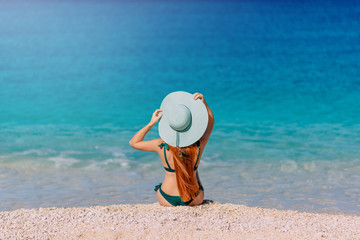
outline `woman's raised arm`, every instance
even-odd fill
[[[158,145],[160,144],[161,140],[162,139],[157,139],[149,141],[143,141],[143,140],[145,136],[149,131],[158,121],[162,116],[162,110],[158,109],[153,113],[151,121],[150,121],[147,125],[137,132],[129,142],[130,146],[136,149],[144,151],[148,151],[155,152],[159,150]]]
[[[193,96],[194,100],[199,99],[204,103],[208,112],[209,122],[208,120],[208,125],[204,134],[200,140],[201,144],[201,145],[205,146],[209,139],[212,131],[213,130],[214,122],[215,121],[214,118],[212,111],[205,100],[204,97],[201,93],[194,93]]]

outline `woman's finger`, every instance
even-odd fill
[[[195,93],[194,96],[194,100],[198,99],[202,100],[203,99],[203,95],[200,93]]]
[[[163,111],[161,109],[157,109],[154,113],[153,116],[158,117],[159,117],[160,114],[161,116],[163,115],[159,112]]]

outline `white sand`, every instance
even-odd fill
[[[152,204],[126,205],[117,205],[104,207],[100,206],[87,208],[70,208],[24,209],[8,212],[0,212],[0,239],[312,239],[360,239],[360,217],[335,215],[302,213],[291,211],[283,211],[271,209],[265,209],[228,204],[211,203],[195,207],[162,207],[157,203]]]

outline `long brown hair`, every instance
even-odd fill
[[[169,150],[172,152],[174,161],[175,171],[176,175],[177,185],[181,199],[185,202],[189,201],[193,199],[197,196],[199,189],[199,185],[196,176],[194,168],[195,168],[196,160],[200,150],[196,143],[187,147],[179,148],[169,146]]]

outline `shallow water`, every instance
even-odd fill
[[[350,2],[317,3],[276,1],[271,3],[267,1],[203,1],[171,2],[111,1],[51,2],[38,0],[31,3],[20,1],[2,3],[0,50],[0,211],[25,207],[82,206],[124,203],[151,203],[155,201],[153,187],[164,178],[161,163],[156,154],[139,152],[128,147],[128,141],[150,118],[152,113],[168,93],[179,90],[203,93],[214,113],[216,122],[212,136],[204,153],[199,170],[208,199],[252,206],[334,213],[358,214],[360,209],[360,191],[358,187],[360,164],[360,116],[359,112],[360,90],[359,4]],[[156,126],[146,139],[158,138]]]

